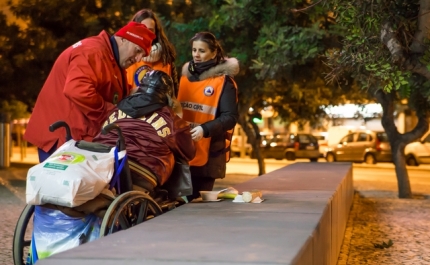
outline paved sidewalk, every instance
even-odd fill
[[[411,182],[416,188],[412,190],[414,195],[414,199],[399,199],[396,179],[389,180],[382,178],[375,178],[370,181],[366,178],[355,175],[353,179],[356,192],[352,208],[349,217],[340,256],[337,265],[350,265],[363,264],[376,265],[385,264],[394,265],[398,264],[407,265],[430,265],[430,181],[420,181],[418,187],[416,182]],[[422,173],[424,179],[427,173]]]
[[[382,192],[368,192],[358,191],[355,195],[352,209],[349,217],[342,247],[338,262],[338,265],[347,265],[366,264],[373,265],[388,264],[392,265],[399,264],[405,265],[430,264],[430,205],[428,199],[423,197],[409,200],[405,199],[398,199],[396,193]]]
[[[25,164],[35,165],[39,162],[38,157],[37,149],[34,147],[21,148],[17,147],[13,147],[12,150],[12,155],[10,159],[11,164],[14,166],[14,165]]]
[[[420,193],[415,195],[415,199],[398,199],[396,185],[390,185],[375,178],[371,183],[367,180],[362,180],[354,177],[354,187],[356,191],[353,206],[350,213],[338,265],[355,265],[368,264],[372,265],[387,264],[393,265],[400,264],[416,264],[423,265],[430,264],[430,185],[420,185]],[[33,148],[28,148],[26,155],[22,161],[18,147],[14,149],[14,153],[11,159],[13,165],[37,164],[37,151]],[[375,165],[354,164],[354,168],[366,167],[375,168],[395,168],[391,163],[380,163]],[[417,167],[408,167],[408,170],[430,170],[430,165],[421,165]],[[229,184],[231,178],[228,177],[215,183],[222,187]],[[244,181],[256,176],[243,174],[240,179]],[[255,160],[247,159],[242,160],[251,164],[256,164]],[[390,239],[393,243],[392,247],[384,248],[384,243],[389,245]]]

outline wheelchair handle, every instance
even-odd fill
[[[117,130],[119,138],[117,141],[117,147],[118,147],[120,151],[122,151],[126,149],[125,145],[125,141],[120,127],[116,124],[114,123],[112,123],[107,125],[102,129],[101,133],[104,135],[105,135],[114,129]]]
[[[53,132],[59,128],[64,127],[66,131],[66,141],[68,141],[72,139],[70,128],[68,124],[64,121],[57,121],[49,126],[50,133],[51,132]]]

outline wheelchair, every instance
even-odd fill
[[[146,192],[137,190],[133,190],[130,171],[127,160],[127,155],[123,159],[125,163],[122,169],[119,173],[118,190],[120,190],[104,212],[101,223],[99,236],[103,237],[116,232],[127,229],[134,226],[149,220],[184,203],[176,199],[156,200]],[[32,241],[33,221],[36,205],[26,205],[19,218],[15,230],[13,240],[13,259],[15,265],[26,265],[29,256]],[[103,152],[108,153],[112,147],[104,144],[80,141],[75,145],[79,148],[95,152]],[[114,129],[118,131],[118,138],[116,146],[120,151],[125,150],[125,142],[120,128],[115,124],[111,124],[102,129],[102,133],[105,134]],[[52,132],[60,127],[64,127],[66,131],[66,141],[71,139],[70,127],[63,121],[58,121],[50,126],[49,130]]]

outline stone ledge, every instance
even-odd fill
[[[265,201],[260,204],[235,204],[228,200],[215,203],[191,203],[132,228],[89,243],[38,262],[42,265],[57,264],[119,264],[176,264],[292,264],[315,265],[326,264],[335,265],[339,254],[353,197],[352,174],[352,165],[348,163],[296,163],[235,186],[240,191],[255,189],[262,190]]]

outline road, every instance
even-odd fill
[[[353,171],[354,187],[357,188],[371,190],[378,190],[397,191],[397,180],[394,171],[394,165],[390,163],[379,163],[374,165],[360,164],[353,164]],[[225,179],[217,180],[215,186],[216,189],[234,185],[234,184],[243,182],[252,178],[257,177],[258,171],[258,166],[255,160],[249,159],[233,158],[227,165],[227,175]],[[417,167],[408,167],[408,171],[410,179],[412,190],[415,193],[424,193],[430,189],[430,165],[421,165]],[[308,160],[287,161],[283,160],[265,159],[267,173],[272,171],[289,165],[298,162],[308,162]],[[321,158],[318,163],[326,163]],[[381,182],[383,183],[383,187],[381,187]]]
[[[15,226],[21,212],[25,204],[25,184],[27,168],[11,168],[7,170],[0,170],[0,204],[2,225],[0,227],[0,264],[5,265],[13,264],[12,259],[12,240]],[[394,194],[397,189],[397,183],[392,164],[384,164],[370,165],[354,164],[353,172],[354,184],[355,187],[366,186],[368,191],[377,190],[385,190]],[[255,160],[235,158],[227,165],[227,175],[225,179],[216,181],[215,189],[219,189],[234,185],[248,180],[257,177],[258,167]],[[425,194],[425,190],[429,191],[430,181],[429,173],[430,167],[420,166],[417,168],[412,168],[409,172],[413,193]],[[266,161],[266,171],[269,172],[288,165],[295,162],[279,161],[268,159]],[[385,184],[380,188],[381,179]]]

